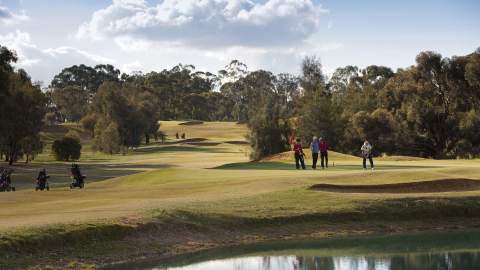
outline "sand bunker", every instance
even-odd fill
[[[373,185],[344,185],[322,184],[316,184],[309,188],[312,190],[345,193],[427,193],[450,192],[462,192],[467,191],[480,190],[480,180],[464,179],[442,179],[438,180],[404,183]]]
[[[199,121],[193,120],[194,121],[189,121],[180,123],[179,125],[200,125],[205,123],[203,121]]]
[[[178,143],[193,143],[204,142],[208,140],[209,139],[203,138],[191,138],[189,139],[185,139],[175,142]]]
[[[184,144],[198,146],[216,146],[222,143],[216,142],[185,142],[187,143],[182,143]]]
[[[208,142],[208,139],[204,138],[192,138],[190,139],[186,139],[179,141],[175,142],[178,143],[187,145],[202,146],[215,146],[221,144],[220,142]]]
[[[247,145],[250,143],[246,141],[226,141],[224,142],[230,144],[243,145]]]

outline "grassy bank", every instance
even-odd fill
[[[472,229],[480,226],[480,190],[412,193],[339,193],[308,189],[316,184],[355,185],[376,185],[400,183],[413,183],[432,180],[461,178],[477,180],[480,173],[480,161],[455,160],[441,161],[403,157],[386,157],[376,160],[376,171],[363,171],[360,158],[331,152],[331,167],[327,170],[295,171],[290,152],[259,162],[248,162],[248,146],[243,143],[247,127],[233,123],[206,123],[180,126],[180,122],[164,122],[161,127],[171,138],[178,132],[187,134],[187,141],[171,139],[164,144],[159,143],[143,146],[124,155],[105,156],[101,161],[90,159],[95,153],[88,153],[80,163],[87,170],[88,180],[86,190],[69,190],[62,179],[62,167],[69,164],[55,163],[45,152],[33,165],[16,167],[18,174],[14,180],[24,178],[26,184],[40,165],[58,171],[51,177],[56,187],[49,192],[34,192],[27,184],[18,192],[0,194],[0,251],[0,265],[6,269],[39,266],[43,268],[88,268],[122,261],[126,258],[140,259],[154,257],[164,257],[216,247],[283,239],[328,238],[350,235],[397,233],[416,231]],[[84,140],[88,152],[89,139]]]
[[[440,201],[424,203],[411,203],[413,207],[406,207],[406,201],[395,201],[388,204],[376,203],[357,208],[353,211],[322,213],[305,215],[264,218],[250,218],[207,213],[196,213],[185,211],[169,211],[153,212],[151,216],[140,220],[120,220],[110,223],[102,223],[67,226],[54,225],[40,229],[24,230],[4,235],[0,243],[2,267],[6,269],[25,268],[33,266],[43,269],[61,269],[68,267],[75,269],[95,269],[97,266],[129,261],[125,258],[143,259],[148,258],[163,258],[220,247],[229,247],[273,241],[297,239],[333,239],[371,235],[400,234],[429,231],[460,231],[480,228],[480,222],[478,198],[466,198],[461,201],[446,199]],[[438,209],[440,203],[442,211]]]

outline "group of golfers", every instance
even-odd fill
[[[327,141],[323,138],[319,138],[314,136],[310,144],[310,148],[312,155],[312,169],[316,169],[319,155],[321,160],[320,163],[322,169],[328,168],[329,164],[328,159],[328,153],[329,147]],[[367,158],[370,164],[371,170],[374,170],[374,165],[373,161],[372,152],[373,147],[366,139],[360,149],[363,159],[363,169],[366,170],[367,168]],[[296,139],[296,141],[293,146],[293,148],[296,166],[297,169],[306,169],[304,160],[305,154],[304,154],[300,139]]]

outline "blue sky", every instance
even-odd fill
[[[17,67],[26,69],[35,80],[41,80],[47,86],[52,77],[64,67],[82,63],[90,65],[110,62],[125,72],[158,70],[169,68],[178,63],[194,64],[198,69],[216,72],[234,58],[247,64],[250,70],[265,69],[278,73],[285,72],[298,73],[301,60],[306,54],[319,56],[328,74],[339,66],[352,65],[363,67],[371,64],[386,65],[393,68],[406,67],[414,63],[415,56],[422,50],[434,50],[445,56],[468,54],[480,46],[480,1],[454,0],[391,1],[369,0],[360,1],[334,0],[264,0],[260,1],[240,0],[81,0],[0,0],[0,44],[9,46],[17,51],[20,57]]]

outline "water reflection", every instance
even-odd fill
[[[469,270],[480,269],[480,251],[473,252],[437,253],[396,255],[388,256],[340,256],[336,257],[296,256],[258,256],[226,259],[209,261],[180,267],[174,267],[162,266],[149,269],[156,270],[263,270],[457,270]]]

